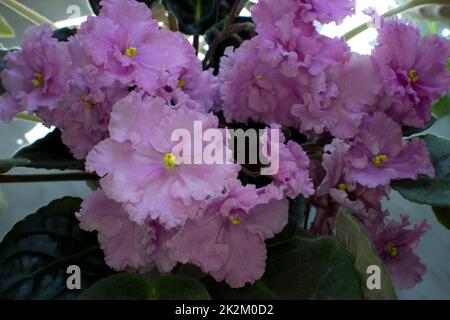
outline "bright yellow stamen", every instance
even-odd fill
[[[375,166],[380,167],[383,163],[384,162],[388,160],[388,156],[385,154],[380,154],[382,155],[378,155],[373,158],[373,162]]]
[[[240,223],[240,219],[241,218],[237,217],[235,218],[230,222],[234,225],[239,225]]]
[[[39,72],[35,72],[34,77],[34,79],[32,81],[33,86],[38,87],[43,85],[44,83],[44,79],[43,75]]]
[[[396,247],[391,243],[387,243],[385,246],[384,251],[393,257],[396,257],[398,255],[398,251],[397,247]]]
[[[135,57],[137,54],[137,49],[134,47],[130,47],[125,50],[125,55],[131,58]]]
[[[340,185],[339,183],[337,187],[338,189],[338,190],[342,191],[346,191],[346,185],[344,183],[340,183]]]
[[[81,99],[83,103],[87,109],[92,109],[93,105],[93,104],[89,102],[87,96],[85,95],[84,94],[81,98]]]
[[[185,80],[179,80],[177,86],[178,89],[183,89],[185,85]]]
[[[173,170],[176,166],[177,164],[175,163],[176,159],[176,157],[171,153],[167,153],[163,156],[163,160],[169,170]]]
[[[414,69],[410,69],[412,70],[409,70],[407,74],[413,84],[417,83],[420,79],[420,78],[417,74],[416,70]]]

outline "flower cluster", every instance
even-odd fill
[[[450,42],[435,36],[421,37],[416,28],[396,20],[387,21],[379,31],[378,44],[369,57],[353,53],[342,39],[325,37],[316,30],[316,23],[340,22],[354,11],[354,0],[261,0],[251,9],[257,35],[236,49],[228,48],[222,60],[219,75],[203,69],[193,47],[181,34],[160,28],[147,6],[134,0],[103,0],[100,16],[89,18],[67,42],[57,42],[48,26],[32,27],[25,32],[21,49],[7,54],[7,67],[0,76],[7,93],[0,99],[0,119],[8,122],[19,112],[35,113],[48,124],[60,128],[64,142],[77,159],[86,159],[86,170],[100,175],[100,188],[84,201],[78,217],[84,230],[96,231],[108,265],[114,269],[144,272],[155,266],[163,273],[169,272],[179,263],[190,263],[235,288],[260,280],[265,270],[266,240],[281,232],[288,222],[289,201],[300,196],[307,198],[317,211],[310,230],[317,235],[333,235],[335,217],[340,207],[346,208],[362,223],[398,288],[409,288],[420,280],[426,269],[413,251],[428,226],[423,220],[410,230],[407,215],[399,222],[390,219],[380,203],[388,194],[391,181],[435,174],[425,143],[419,138],[403,139],[402,126],[424,127],[431,118],[431,104],[450,89],[450,75],[445,68],[450,54]],[[265,184],[253,184],[242,178],[245,168],[235,162],[233,152],[224,152],[224,163],[181,163],[173,151],[180,141],[173,141],[172,132],[182,129],[194,136],[212,130],[227,130],[222,123],[261,123],[268,128],[299,132],[312,142],[302,146],[291,136],[281,134],[276,142],[280,165]],[[217,139],[208,145],[220,148],[225,142]]]

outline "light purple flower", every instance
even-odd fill
[[[436,35],[421,37],[418,29],[396,20],[385,21],[383,28],[379,30],[378,45],[373,51],[372,55],[384,83],[384,93],[379,105],[387,114],[397,121],[410,126],[423,127],[431,118],[431,104],[450,90],[450,74],[446,67],[450,54],[450,41]]]
[[[268,25],[273,24],[281,19],[284,15],[291,14],[295,16],[296,20],[300,21],[303,23],[310,23],[317,21],[324,23],[328,23],[333,21],[340,23],[345,17],[354,13],[355,4],[355,0],[260,0],[252,9],[252,16],[256,24],[264,24]]]
[[[52,32],[49,25],[45,25],[37,27],[30,27],[24,32],[21,50],[11,52],[6,55],[6,68],[1,74],[1,78],[2,84],[6,91],[6,97],[2,101],[0,105],[0,113],[3,121],[10,121],[13,116],[18,113],[24,111],[31,113],[35,112],[39,107],[51,109],[55,108],[57,103],[62,97],[67,89],[67,83],[71,61],[66,44],[58,42],[52,38]]]
[[[186,129],[194,140],[194,121],[200,122],[204,131],[210,128],[217,128],[217,118],[211,114],[205,114],[186,108],[173,109],[162,98],[145,96],[141,91],[130,95],[114,104],[109,129],[111,138],[99,143],[88,155],[86,165],[87,170],[96,172],[102,177],[101,184],[106,195],[115,201],[123,203],[126,210],[135,221],[142,223],[149,217],[162,223],[167,229],[182,225],[187,219],[200,215],[209,198],[218,194],[224,189],[226,179],[237,177],[238,165],[218,165],[177,163],[172,150],[180,141],[171,142],[171,136],[175,129]]]
[[[234,288],[242,287],[247,283],[252,283],[261,278],[265,270],[266,250],[264,240],[272,237],[281,231],[287,223],[288,217],[288,200],[273,200],[262,204],[254,185],[242,186],[238,180],[230,180],[226,194],[213,200],[202,217],[192,220],[188,220],[184,226],[168,243],[174,258],[183,263],[192,263],[211,275],[218,281],[224,281]]]
[[[102,191],[95,191],[82,203],[80,213],[76,214],[80,222],[80,226],[83,230],[90,231],[97,231],[100,245],[105,254],[105,259],[107,264],[116,271],[133,270],[138,270],[146,267],[151,261],[151,256],[155,248],[152,242],[154,235],[154,231],[149,224],[138,225],[137,223],[131,220],[120,204],[109,199],[105,195]]]
[[[398,222],[393,220],[388,221],[385,228],[381,229],[377,234],[373,235],[373,241],[378,252],[383,261],[389,275],[397,288],[402,289],[409,289],[421,281],[423,276],[426,272],[426,266],[421,263],[420,259],[413,251],[418,245],[422,236],[430,227],[425,220],[417,221],[413,229],[407,229],[410,223],[407,216],[402,216],[402,221]]]
[[[174,89],[179,84],[181,72],[189,68],[195,55],[195,51],[188,41],[180,35],[168,30],[159,29],[157,22],[152,19],[151,11],[145,4],[130,0],[102,0],[103,9],[99,17],[90,17],[81,27],[77,35],[78,41],[83,42],[83,46],[95,65],[104,72],[105,80],[118,80],[123,83],[131,86],[136,85],[150,93],[154,94],[161,88],[168,86]]]
[[[347,179],[351,182],[357,182],[362,185],[370,188],[389,184],[391,180],[406,179],[417,179],[419,174],[425,174],[432,177],[434,176],[434,169],[431,163],[426,145],[424,141],[418,138],[407,140],[402,139],[402,132],[400,126],[381,112],[377,112],[372,116],[366,116],[363,121],[358,135],[351,144],[351,147],[346,155],[346,159],[348,166]]]

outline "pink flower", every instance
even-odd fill
[[[114,104],[109,129],[111,138],[99,143],[88,155],[86,165],[87,170],[96,172],[102,177],[101,186],[108,197],[122,204],[133,220],[142,223],[148,218],[159,220],[167,229],[182,225],[187,219],[200,215],[209,198],[218,194],[224,189],[226,179],[237,177],[238,165],[178,164],[172,150],[180,141],[171,142],[171,136],[175,129],[186,129],[195,140],[196,134],[193,134],[195,121],[201,123],[204,131],[210,128],[217,128],[217,118],[211,114],[205,114],[186,108],[173,109],[161,98],[155,98],[138,93],[133,93]]]
[[[317,21],[324,23],[335,21],[339,23],[347,16],[354,13],[355,4],[355,0],[260,0],[252,9],[252,16],[256,24],[273,24],[281,19],[284,15],[291,14],[295,16],[296,20],[306,23],[310,23]]]
[[[432,177],[434,176],[434,169],[431,163],[426,145],[424,141],[418,138],[412,139],[407,141],[402,139],[402,132],[400,126],[381,112],[377,112],[372,116],[366,116],[363,121],[361,126],[359,135],[354,139],[346,156],[346,160],[348,165],[347,179],[351,182],[357,182],[362,185],[370,188],[389,184],[391,180],[406,179],[417,179],[419,174],[425,174]]]
[[[273,182],[272,185],[278,189],[281,197],[276,197],[280,199],[286,196],[289,198],[294,199],[301,194],[305,197],[308,197],[314,194],[314,187],[311,179],[309,176],[309,166],[310,162],[309,158],[300,145],[293,141],[288,141],[287,144],[284,143],[285,139],[284,135],[281,133],[279,144],[276,146],[279,150],[279,164],[277,172],[272,175]],[[263,155],[274,157],[274,145],[267,142],[272,140],[268,134],[261,136],[261,143],[268,146],[267,152],[263,151]],[[274,124],[272,124],[271,128],[280,130],[281,126]]]
[[[77,214],[82,229],[88,231],[98,231],[98,237],[101,247],[105,254],[105,259],[107,264],[116,271],[133,270],[141,269],[147,266],[151,261],[151,255],[155,248],[152,242],[154,235],[154,230],[147,224],[139,225],[135,222],[131,220],[120,204],[109,199],[105,195],[102,191],[94,191],[82,204],[80,213]]]
[[[183,263],[191,263],[198,266],[205,272],[210,273],[218,282],[223,280],[234,288],[242,287],[247,283],[252,283],[261,278],[265,270],[266,250],[264,240],[272,237],[281,231],[287,223],[288,215],[288,200],[273,200],[264,204],[259,204],[257,190],[253,185],[242,186],[238,180],[230,180],[226,194],[213,200],[203,215],[196,219],[188,220],[182,229],[167,243],[173,257]]]
[[[152,19],[151,12],[145,4],[130,0],[103,0],[102,4],[104,8],[98,17],[91,17],[81,27],[77,35],[78,41],[83,42],[83,46],[95,65],[105,73],[105,80],[113,81],[117,80],[130,86],[136,85],[150,93],[155,94],[157,90],[166,86],[174,88],[179,84],[181,72],[189,68],[195,55],[193,47],[180,35],[167,30],[159,29],[157,22]]]
[[[7,92],[5,99],[2,99],[0,106],[0,113],[3,121],[10,121],[13,116],[18,113],[24,111],[32,113],[40,107],[51,109],[55,108],[57,103],[62,97],[67,89],[67,83],[71,61],[66,44],[57,42],[57,40],[52,38],[52,32],[49,25],[45,25],[37,27],[31,27],[26,30],[23,37],[21,50],[11,52],[7,54],[6,59],[7,64],[5,69],[1,74],[1,80],[3,86]]]
[[[424,220],[416,222],[414,229],[407,229],[410,223],[407,216],[402,216],[402,222],[391,220],[387,222],[386,226],[373,236],[375,246],[384,263],[388,273],[397,288],[402,289],[410,289],[416,284],[422,281],[422,277],[426,272],[426,266],[421,263],[420,259],[413,251],[418,245],[423,234],[429,229],[429,225]]]
[[[436,35],[421,37],[418,29],[414,27],[395,20],[385,21],[384,25],[380,30],[378,40],[379,44],[373,51],[372,55],[384,83],[384,94],[379,104],[384,111],[395,120],[407,125],[417,127],[423,127],[431,118],[431,104],[450,90],[450,74],[446,67],[450,54],[450,41]]]

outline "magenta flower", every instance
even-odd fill
[[[370,188],[389,184],[391,180],[406,179],[417,179],[419,174],[425,174],[432,177],[434,176],[434,169],[431,163],[426,145],[424,141],[418,138],[412,139],[407,141],[402,139],[402,132],[400,126],[381,112],[377,112],[372,116],[365,117],[362,123],[359,135],[354,139],[346,156],[346,160],[348,165],[347,179],[351,182],[357,182],[362,185]]]
[[[422,281],[422,277],[426,272],[426,266],[421,263],[420,259],[413,251],[418,245],[422,236],[430,227],[425,220],[416,222],[413,229],[407,229],[409,222],[408,216],[402,216],[402,222],[391,220],[387,223],[385,227],[372,237],[376,248],[385,265],[387,271],[392,280],[397,288],[402,289],[410,289],[416,284]]]
[[[148,218],[156,219],[168,229],[181,225],[188,219],[200,215],[208,199],[222,192],[226,179],[237,177],[238,165],[218,165],[177,163],[172,149],[180,142],[171,142],[171,136],[175,129],[186,129],[194,137],[194,122],[198,120],[204,130],[217,127],[217,118],[211,114],[205,114],[186,108],[173,109],[163,99],[146,96],[142,93],[132,93],[114,105],[109,128],[111,138],[99,143],[88,155],[86,165],[87,170],[96,172],[102,177],[101,186],[108,197],[122,204],[133,220],[142,223]]]
[[[395,120],[409,126],[422,127],[431,119],[431,104],[450,90],[450,74],[446,67],[450,54],[450,41],[436,35],[421,37],[418,29],[414,27],[400,22],[396,20],[386,21],[379,34],[378,40],[379,44],[373,51],[372,55],[384,83],[384,93],[379,104],[384,111]]]
[[[52,38],[52,32],[49,25],[45,25],[37,27],[30,27],[24,32],[21,50],[11,52],[6,55],[6,68],[1,74],[1,80],[3,86],[7,92],[5,98],[1,100],[0,109],[0,114],[3,121],[10,121],[13,116],[18,113],[24,111],[31,113],[35,112],[39,107],[54,109],[57,103],[62,97],[67,89],[67,83],[71,61],[66,44],[57,42],[57,40]]]
[[[102,191],[95,191],[81,204],[81,210],[77,215],[82,229],[88,231],[97,231],[99,240],[101,247],[105,254],[105,259],[107,264],[116,271],[133,270],[137,270],[145,268],[151,262],[152,252],[156,249],[152,241],[155,231],[147,224],[139,225],[135,222],[131,220],[120,204],[109,199],[105,195]]]
[[[273,200],[269,202],[260,199],[254,185],[242,186],[238,180],[229,180],[228,187],[226,194],[213,200],[205,211],[204,215],[196,219],[188,220],[182,229],[167,243],[173,257],[183,263],[191,263],[200,267],[203,271],[208,273],[218,281],[224,281],[234,288],[242,287],[247,283],[252,283],[261,278],[265,270],[266,250],[264,240],[272,237],[281,231],[287,223],[288,217],[288,200]]]

